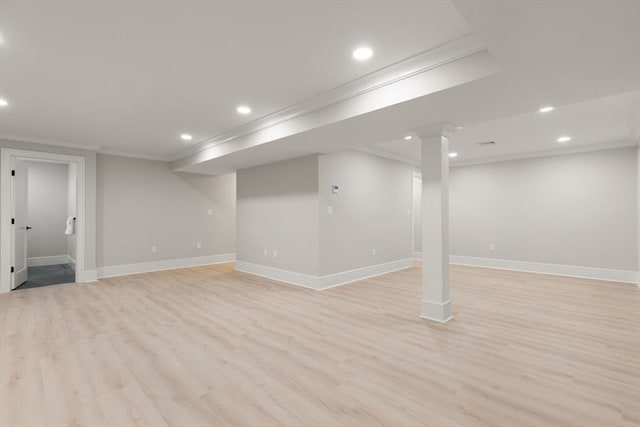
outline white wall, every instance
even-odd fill
[[[64,234],[68,208],[68,165],[62,164],[26,161],[24,162],[28,169],[28,225],[33,228],[27,233],[28,248],[27,252],[28,258],[36,258],[68,255],[67,238]]]
[[[638,270],[637,283],[640,287],[640,146],[638,146],[636,150],[637,161],[636,164],[637,165],[636,170],[637,179],[636,186],[636,197],[637,203],[636,207],[638,216],[637,217],[637,226],[636,233],[637,243],[636,247],[637,251],[637,262]]]
[[[237,252],[236,257],[238,261],[305,274],[317,276],[319,272],[318,176],[318,156],[315,155],[237,171]],[[273,256],[277,250],[277,257]]]
[[[97,178],[98,266],[102,267],[228,254],[235,252],[235,174],[216,176],[176,173],[170,170],[168,163],[99,154],[97,158]],[[157,252],[151,252],[151,246],[156,246]],[[199,241],[201,248],[196,248]]]
[[[381,274],[382,269],[359,271],[378,265],[407,260],[412,257],[411,189],[412,169],[408,165],[361,152],[348,151],[339,153],[309,156],[238,171],[238,226],[237,259],[242,270],[266,275],[310,287],[321,288],[357,279],[358,275]],[[279,270],[312,276],[317,280],[283,274]],[[341,186],[338,194],[332,193],[332,184]],[[402,268],[405,264],[394,263],[387,268]],[[360,272],[341,276],[335,276],[353,270]],[[327,212],[328,206],[333,209],[332,215]],[[267,271],[254,266],[268,267]],[[275,250],[279,256],[272,256]]]
[[[369,154],[356,151],[347,151],[319,156],[320,236],[320,275],[327,275],[397,260],[412,258],[412,184],[413,174],[412,167],[406,164]],[[332,193],[332,184],[340,185],[340,191],[336,194]],[[333,214],[327,214],[327,206],[333,207]]]
[[[474,257],[630,271],[638,271],[638,201],[637,155],[635,147],[627,148],[484,164],[451,168],[450,176],[451,254],[456,256]]]
[[[413,173],[413,185],[412,192],[413,204],[412,202],[413,210],[413,242],[414,252],[419,253],[422,251],[422,216],[421,209],[422,187],[421,173],[414,168]]]

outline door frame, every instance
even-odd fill
[[[12,235],[10,239],[12,247],[11,265],[15,267],[10,282],[10,287],[12,291],[28,280],[28,226],[29,222],[28,211],[28,200],[29,184],[28,163],[15,157],[11,157],[11,169],[16,171],[16,176],[11,178],[11,199],[11,218],[16,218],[15,225],[12,220]],[[24,194],[22,194],[24,213],[25,217],[20,221],[17,214],[18,206],[18,196],[21,191],[15,191],[17,188],[18,177],[24,181]],[[22,253],[17,252],[19,230],[24,224],[24,235]],[[22,270],[18,268],[18,259],[24,257],[24,262]]]
[[[76,206],[76,278],[85,276],[85,249],[86,211],[85,158],[80,156],[66,155],[54,153],[22,150],[7,148],[0,148],[0,233],[2,237],[0,245],[0,293],[10,292],[11,286],[11,265],[13,257],[13,251],[12,247],[14,230],[11,224],[11,213],[14,207],[11,192],[11,169],[12,159],[50,161],[71,164],[76,164],[76,183],[77,187]]]

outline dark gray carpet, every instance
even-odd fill
[[[71,283],[75,282],[75,272],[69,264],[62,264],[60,265],[55,265],[32,267],[28,267],[28,280],[17,288],[15,289],[24,289],[66,283]]]

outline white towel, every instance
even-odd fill
[[[67,218],[66,225],[65,235],[73,235],[75,232],[75,221],[74,217],[71,216]]]

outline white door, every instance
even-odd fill
[[[15,221],[13,228],[13,261],[14,273],[12,276],[11,288],[12,290],[24,283],[27,279],[27,246],[28,216],[28,170],[24,162],[14,158],[12,170],[16,172],[12,177],[12,189],[11,193],[12,197],[13,212],[12,217]]]

